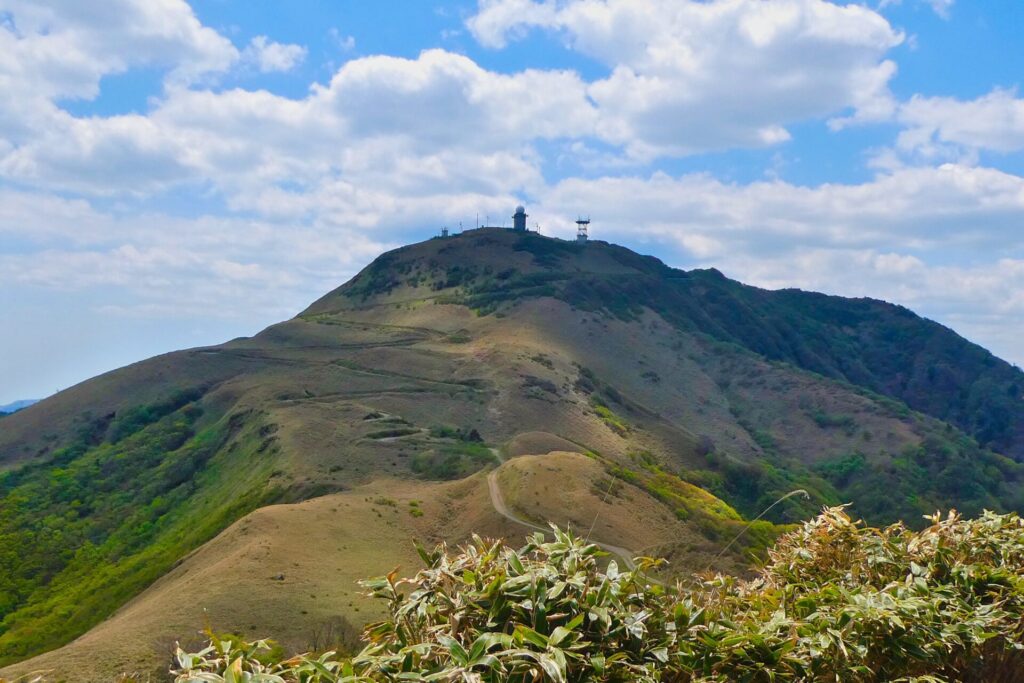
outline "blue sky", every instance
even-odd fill
[[[896,301],[941,322],[1014,363],[1024,364],[1024,105],[1022,98],[1024,3],[914,0],[835,3],[818,0],[538,0],[237,2],[228,0],[112,0],[86,5],[68,0],[0,0],[0,357],[0,403],[52,393],[98,373],[166,351],[248,335],[297,311],[356,272],[381,251],[487,215],[504,218],[523,201],[543,234],[570,236],[578,212],[593,216],[592,233],[684,267],[718,267],[731,277],[766,288],[795,287]]]

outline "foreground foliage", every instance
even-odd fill
[[[613,561],[602,571],[599,548],[556,528],[553,543],[536,533],[521,550],[478,538],[454,556],[443,547],[421,553],[427,567],[410,580],[398,580],[394,574],[365,583],[374,595],[388,602],[390,618],[365,629],[366,648],[352,659],[338,658],[331,652],[280,661],[266,641],[213,640],[201,653],[177,652],[176,682],[222,681],[285,682],[436,681],[918,681],[1024,682],[1024,520],[1017,516],[986,513],[974,520],[935,516],[926,530],[912,533],[900,524],[877,530],[852,520],[842,508],[832,508],[779,540],[757,578],[747,581],[719,576],[697,579],[692,585],[667,588],[645,575],[659,562],[641,559],[636,570],[620,572]]]

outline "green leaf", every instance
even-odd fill
[[[449,650],[454,661],[461,666],[467,666],[471,659],[467,651],[457,640],[447,635],[439,635],[437,640],[441,643]]]
[[[559,666],[559,663],[552,657],[543,654],[538,657],[539,663],[550,680],[556,683],[564,683],[565,679],[564,668]]]
[[[548,638],[529,627],[525,625],[520,624],[515,627],[514,635],[518,643],[527,642],[534,645],[539,648],[544,649],[548,648]]]

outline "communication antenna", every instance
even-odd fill
[[[586,218],[580,217],[575,221],[577,225],[577,232],[576,241],[580,243],[584,243],[588,241],[588,230],[590,222],[591,222],[589,216]]]

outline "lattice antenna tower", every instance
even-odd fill
[[[589,238],[588,232],[590,221],[589,215],[587,218],[580,217],[575,221],[577,225],[577,234],[576,238],[577,242],[587,242]]]

